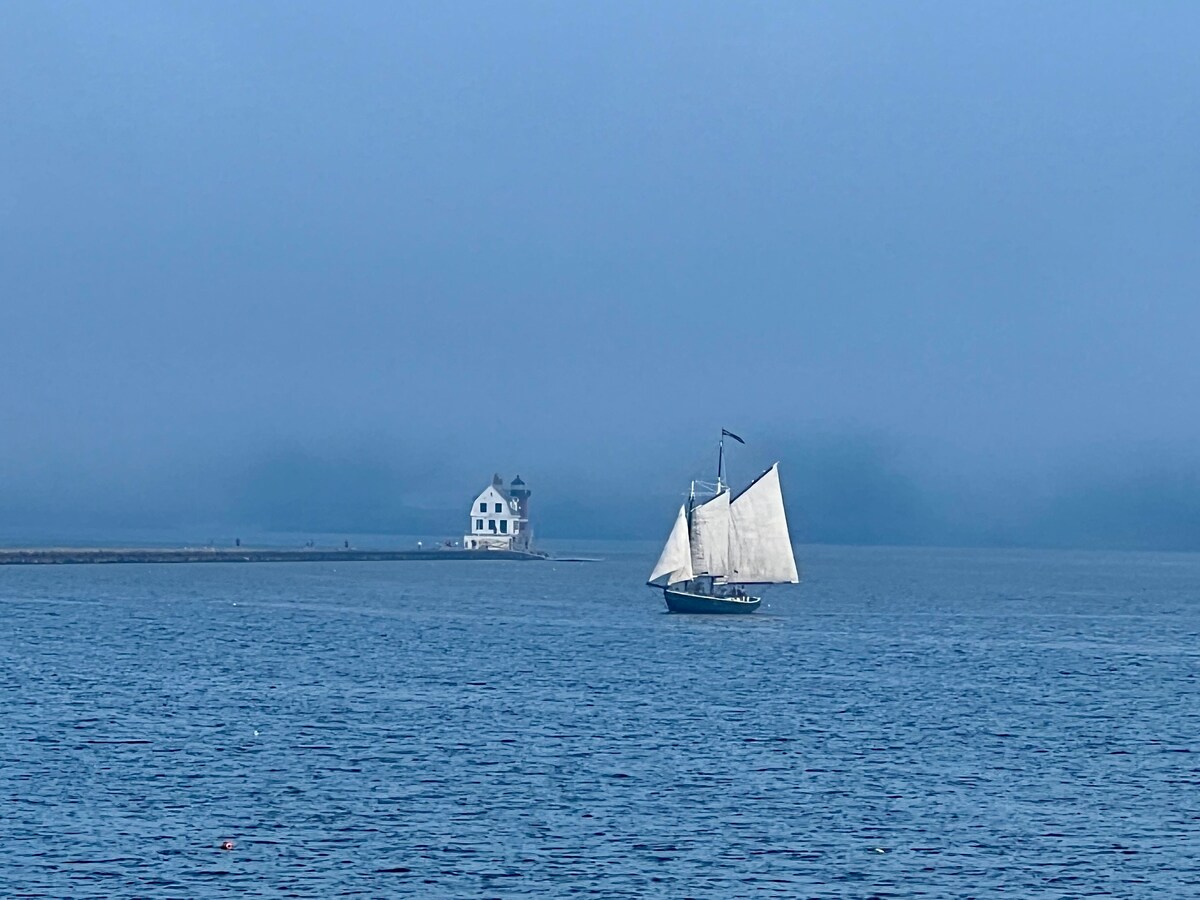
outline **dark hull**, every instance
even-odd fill
[[[704,595],[669,589],[664,589],[664,597],[669,611],[673,613],[706,614],[747,614],[755,612],[761,604],[761,598],[753,597],[738,598]]]

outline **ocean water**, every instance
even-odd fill
[[[671,616],[643,581],[653,549],[611,544],[600,563],[397,563],[0,568],[0,896],[11,897],[829,897],[1200,897],[1200,555],[800,547],[804,584],[771,590],[760,614],[732,618]]]

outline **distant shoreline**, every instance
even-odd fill
[[[312,548],[297,549],[225,548],[197,547],[193,548],[35,548],[0,549],[0,565],[68,565],[91,564],[318,562],[374,562],[504,560],[526,561],[543,560],[548,557],[538,553],[507,550],[465,550],[461,549],[397,550],[320,549]]]

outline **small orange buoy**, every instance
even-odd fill
[[[234,849],[235,845],[233,841],[229,840],[221,841],[220,849],[227,851]]]

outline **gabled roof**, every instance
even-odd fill
[[[495,484],[490,484],[476,497],[476,502],[490,492],[488,491],[493,491],[501,497],[506,503],[510,503],[511,499],[503,487]]]

